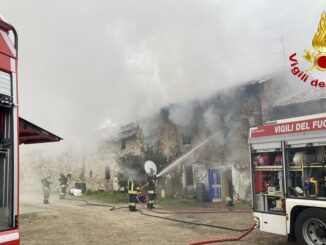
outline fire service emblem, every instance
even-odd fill
[[[303,50],[305,51],[305,55],[303,57],[304,59],[313,64],[313,65],[306,69],[307,72],[309,72],[316,68],[321,71],[325,71],[326,69],[326,12],[324,11],[321,16],[321,18],[319,24],[318,29],[313,38],[312,43],[313,48],[319,52],[316,54],[312,51],[307,49]]]

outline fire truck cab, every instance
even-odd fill
[[[250,129],[249,138],[252,184],[252,196],[253,214],[259,222],[259,226],[261,231],[284,235],[288,235],[291,240],[295,239],[301,244],[315,244],[326,245],[326,113],[274,121],[262,126],[255,127]]]
[[[0,15],[0,245],[18,245],[20,241],[19,238],[19,229],[18,225],[19,215],[19,144],[30,144],[52,142],[59,142],[61,138],[34,124],[24,119],[18,117],[18,91],[17,66],[18,55],[17,51],[18,45],[18,41],[17,34],[13,26],[11,25]]]

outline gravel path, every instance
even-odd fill
[[[125,209],[119,209],[111,212],[107,207],[90,206],[82,202],[78,201],[59,200],[51,196],[51,203],[47,205],[42,205],[42,196],[36,196],[32,198],[29,196],[22,196],[21,201],[21,215],[20,219],[21,239],[21,244],[32,245],[48,245],[52,244],[61,245],[65,244],[74,245],[94,244],[99,245],[131,245],[143,244],[152,245],[178,244],[186,245],[190,241],[215,238],[221,236],[238,236],[240,232],[229,231],[178,223],[141,215],[139,212],[132,213]],[[239,214],[216,214],[194,215],[160,215],[167,217],[196,222],[203,222],[205,223],[242,229],[250,226],[253,219],[251,213],[243,213]],[[227,244],[270,244],[274,245],[281,244],[287,244],[285,237],[279,236],[258,231],[255,231],[240,242],[223,243]],[[191,209],[189,207],[182,210]]]

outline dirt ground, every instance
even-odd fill
[[[240,236],[240,232],[229,231],[225,230],[179,223],[141,215],[139,212],[132,213],[125,209],[119,209],[111,212],[108,207],[90,206],[83,202],[79,201],[60,200],[55,196],[50,196],[50,204],[46,205],[42,205],[42,196],[22,196],[21,198],[21,214],[20,218],[21,240],[21,245],[34,245],[38,244],[47,245],[53,244],[60,245],[66,244],[73,245],[95,244],[100,245],[127,245],[131,244],[135,245],[139,244],[158,245],[168,244],[183,245],[187,244],[191,241],[195,241],[205,239],[210,239],[222,236]],[[241,229],[249,227],[253,222],[253,218],[251,213],[246,213],[236,214],[211,214],[189,215],[162,215],[160,216],[195,222],[199,222]],[[285,237],[264,233],[256,230],[239,242],[230,242],[227,244],[287,244]],[[194,207],[187,207],[182,210],[194,210]],[[212,207],[204,209],[212,211]],[[126,206],[126,204],[120,204],[120,206]],[[157,207],[158,210],[163,207]]]

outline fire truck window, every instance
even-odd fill
[[[10,136],[10,115],[9,111],[4,110],[0,108],[0,133],[1,137],[0,142],[0,229],[8,229],[8,227],[12,227],[13,223],[13,198],[12,194],[13,182],[12,177],[13,179],[13,172],[12,155],[11,157],[12,150],[12,146]]]
[[[283,165],[282,152],[278,149],[274,149],[267,151],[258,151],[253,152],[252,157],[253,180],[254,200],[254,210],[260,212],[264,212],[277,213],[285,211],[284,206],[284,196],[283,173]]]
[[[9,164],[8,157],[6,153],[2,152],[0,152],[0,229],[6,228],[6,227],[10,226],[12,218],[12,202],[11,189],[12,187],[10,179],[11,175],[11,167]]]
[[[294,198],[317,199],[326,200],[326,150],[325,146],[312,146],[308,144],[307,146],[294,148],[288,147],[285,152],[286,154],[286,162],[288,171],[287,176],[287,184],[288,196]]]
[[[8,141],[10,137],[10,125],[11,121],[10,119],[10,115],[9,111],[0,107],[0,143],[1,145],[5,143],[6,143],[7,139]]]
[[[4,141],[3,140],[5,136],[4,134],[5,126],[5,113],[2,111],[0,111],[0,141]]]

